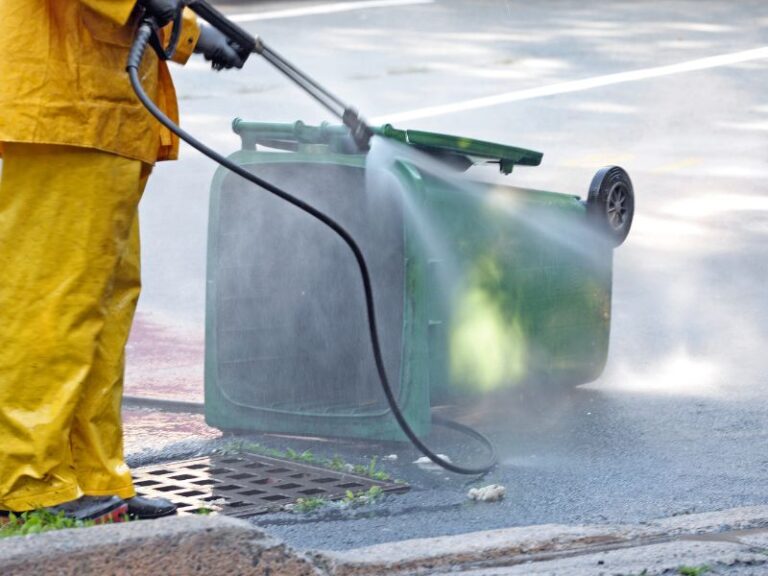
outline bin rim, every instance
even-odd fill
[[[510,173],[515,165],[530,166],[539,166],[544,155],[534,150],[464,137],[424,131],[398,129],[389,124],[378,127],[371,127],[374,134],[404,143],[432,155],[441,156],[453,156],[466,159],[469,165],[487,163],[498,164],[501,171],[506,174]],[[307,150],[315,146],[327,147],[336,152],[351,154],[361,154],[352,141],[350,133],[345,126],[323,123],[318,126],[308,125],[301,121],[290,123],[272,123],[247,121],[237,118],[232,123],[233,131],[241,137],[243,149],[253,149],[258,145],[289,151]]]

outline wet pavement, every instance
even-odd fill
[[[125,451],[130,454],[140,453],[149,449],[160,450],[168,446],[192,439],[202,441],[221,437],[221,433],[217,430],[207,426],[202,415],[174,413],[155,409],[129,407],[123,410]]]
[[[768,344],[768,262],[764,249],[768,228],[768,98],[768,58],[397,123],[403,126],[461,134],[545,151],[542,167],[516,170],[506,181],[519,185],[584,195],[595,169],[606,163],[622,164],[632,176],[638,197],[635,223],[627,243],[615,253],[612,341],[608,366],[599,381],[571,391],[528,390],[480,403],[463,418],[490,434],[499,447],[503,463],[482,482],[505,484],[508,496],[500,505],[467,502],[467,479],[412,466],[418,454],[406,446],[313,442],[268,437],[274,447],[309,447],[319,454],[343,453],[350,462],[397,452],[399,460],[384,467],[413,485],[412,491],[359,510],[325,510],[309,516],[278,514],[256,520],[292,543],[307,547],[344,548],[386,541],[535,523],[629,522],[766,502],[768,481],[768,360],[764,352]],[[246,26],[372,117],[497,94],[768,46],[768,11],[762,2],[682,1],[659,3],[557,1],[537,4],[496,0],[438,0],[434,3],[249,22]],[[185,147],[180,162],[157,166],[142,205],[145,288],[128,355],[127,394],[202,401],[207,188],[216,167]],[[320,108],[255,58],[240,73],[211,74],[201,62],[174,71],[185,126],[225,152],[237,149],[239,140],[228,128],[233,116],[265,121],[327,121]],[[126,414],[128,451],[137,463],[159,454],[205,451],[219,441],[198,415],[165,414],[131,408]],[[429,442],[456,461],[473,456],[475,447],[456,438],[435,436]],[[278,4],[246,1],[223,6],[232,13],[272,11]]]
[[[199,328],[176,323],[171,319],[159,317],[155,314],[140,313],[134,322],[129,343],[126,350],[126,372],[125,395],[203,403],[203,366],[204,344],[203,330]]]

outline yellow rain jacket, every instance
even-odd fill
[[[179,144],[143,107],[132,91],[124,66],[139,19],[134,0],[0,0],[0,152],[4,158],[0,186],[0,489],[0,510],[21,511],[52,506],[87,495],[115,495],[128,499],[135,494],[130,471],[124,461],[120,404],[123,384],[124,351],[140,289],[139,230],[137,208],[154,161],[176,158]],[[149,49],[139,71],[148,94],[175,121],[178,117],[175,93],[166,65]],[[191,55],[200,33],[193,13],[186,11],[176,60],[183,63]]]
[[[13,57],[0,59],[0,152],[4,142],[55,144],[92,148],[153,164],[157,160],[176,159],[178,152],[178,140],[145,110],[133,92],[124,66],[138,21],[135,0],[0,0],[0,37],[3,51]],[[175,91],[165,62],[159,60],[152,50],[148,49],[141,70],[143,84],[150,96],[174,120],[179,119]],[[187,9],[174,62],[185,63],[197,43],[199,31],[194,14]]]

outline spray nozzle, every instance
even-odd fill
[[[372,130],[359,115],[357,111],[353,108],[346,108],[343,113],[342,118],[343,124],[350,129],[352,137],[360,150],[364,152],[370,150],[370,140],[374,134]]]

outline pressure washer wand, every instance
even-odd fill
[[[338,118],[350,129],[353,139],[362,151],[369,150],[373,131],[360,116],[356,109],[347,105],[330,92],[304,73],[296,68],[289,62],[269,47],[261,43],[260,50],[255,51],[261,55],[271,64],[286,75],[290,79]]]
[[[263,43],[260,38],[251,35],[212,6],[205,0],[190,0],[185,4],[202,18],[225,35],[231,42],[244,63],[251,53],[255,53],[260,55],[338,118],[350,129],[353,139],[362,151],[367,151],[370,147],[370,141],[373,135],[372,131],[354,108],[349,106],[283,57]]]

